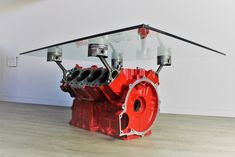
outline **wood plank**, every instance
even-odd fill
[[[55,156],[60,157],[77,157],[81,156],[88,157],[114,156],[121,157],[134,156],[132,157],[145,156],[159,156],[163,157],[168,156],[175,156],[196,157],[200,156],[207,157],[235,156],[235,118],[211,117],[201,116],[166,114],[161,113],[153,127],[153,134],[147,137],[138,140],[124,141],[97,133],[91,132],[70,126],[68,122],[70,118],[70,109],[65,107],[46,106],[40,105],[0,102],[0,157],[47,157]]]

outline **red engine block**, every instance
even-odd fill
[[[147,71],[143,69],[127,69],[123,68],[119,73],[112,81],[108,81],[108,72],[106,69],[93,66],[89,68],[83,68],[77,65],[72,71],[71,69],[66,82],[61,85],[61,89],[66,92],[69,92],[74,99],[72,109],[72,117],[70,124],[74,126],[92,131],[100,132],[104,134],[123,139],[132,139],[152,134],[150,129],[158,113],[159,107],[159,100],[157,92],[157,87],[159,84],[158,78],[154,71],[151,70]]]

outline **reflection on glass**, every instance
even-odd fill
[[[176,54],[183,56],[188,56],[192,55],[188,50],[192,47],[187,45],[188,43],[222,54],[224,54],[220,52],[188,40],[168,33],[146,25],[140,25],[118,30],[104,33],[88,37],[78,39],[71,41],[50,46],[23,53],[22,54],[34,56],[46,57],[48,48],[54,47],[58,47],[62,50],[63,54],[63,59],[76,60],[79,64],[85,61],[91,63],[95,64],[100,63],[100,60],[94,57],[88,57],[88,44],[104,44],[108,46],[108,57],[107,62],[112,63],[115,67],[119,68],[123,66],[136,68],[134,67],[152,68],[157,65],[157,60],[160,61],[158,56],[168,56],[168,61],[170,60],[171,53]],[[197,53],[198,56],[204,56],[209,55],[206,53]],[[200,51],[204,51],[201,48]],[[166,62],[167,58],[164,58]]]

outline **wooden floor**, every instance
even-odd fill
[[[70,109],[62,107],[42,106],[0,102],[0,157],[76,157],[101,157],[108,156],[127,157],[131,156],[136,157],[148,157],[155,156],[167,157],[165,156],[180,157],[235,157],[235,118],[224,118],[200,116],[179,115],[169,114],[160,114],[153,128],[154,133],[147,137],[138,140],[124,141],[116,139],[97,133],[90,132],[70,126],[68,122],[70,118]]]

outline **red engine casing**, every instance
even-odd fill
[[[108,72],[103,69],[93,66],[90,68],[83,68],[77,65],[74,71],[81,71],[75,74],[71,81],[65,82],[61,85],[61,89],[66,92],[69,92],[74,99],[72,107],[72,116],[70,124],[76,127],[85,129],[87,130],[100,132],[104,134],[123,139],[131,139],[151,134],[150,128],[157,116],[159,108],[159,100],[156,89],[159,84],[158,78],[154,71],[151,70],[147,71],[143,69],[127,69],[123,68],[116,77],[115,79],[110,82],[106,82],[100,83],[100,79]],[[92,79],[94,81],[85,81],[98,70],[104,71]],[[91,71],[82,80],[77,78],[86,71]]]

